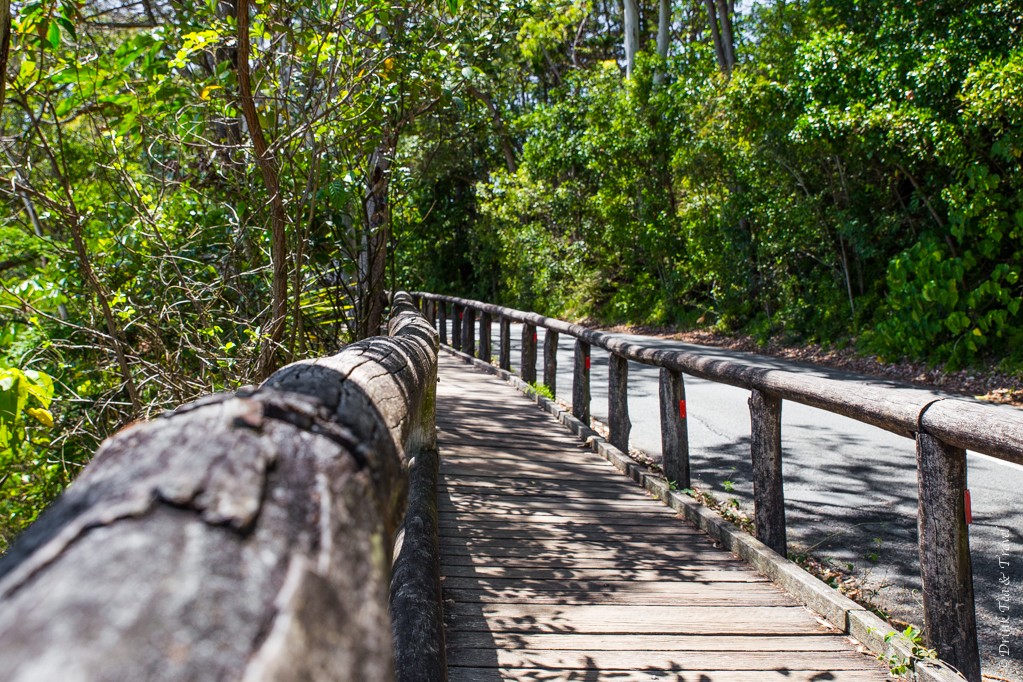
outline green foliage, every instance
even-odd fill
[[[533,382],[529,384],[531,394],[539,396],[549,400],[554,400],[555,397],[549,386],[546,385],[541,382]]]
[[[892,675],[898,677],[907,675],[913,672],[916,661],[921,660],[934,660],[938,658],[936,650],[925,647],[922,632],[919,628],[909,625],[901,632],[889,632],[884,637],[884,642],[889,643],[899,641],[908,647],[911,653],[908,658],[893,652],[885,652],[878,655],[878,659],[887,664]]]
[[[48,435],[54,425],[54,418],[50,410],[54,395],[54,385],[50,376],[41,371],[0,366],[0,494],[0,554],[4,551],[11,540],[18,532],[34,520],[43,507],[55,497],[64,482],[60,468],[47,459],[47,449],[50,442]]]
[[[109,28],[67,0],[40,0],[16,6],[0,132],[6,141],[0,190],[0,363],[4,369],[3,446],[9,473],[3,492],[21,497],[15,516],[29,519],[88,459],[95,444],[122,424],[214,390],[258,380],[261,351],[273,344],[277,361],[330,352],[357,334],[369,252],[386,255],[388,287],[426,288],[596,321],[708,325],[768,337],[851,344],[892,359],[904,356],[955,366],[996,361],[1023,367],[1023,174],[1023,7],[1019,0],[895,3],[878,0],[808,0],[798,3],[758,3],[736,22],[738,64],[727,75],[718,70],[700,3],[676,3],[669,57],[653,56],[655,22],[644,16],[641,50],[631,79],[622,74],[619,6],[585,0],[500,0],[341,4],[312,0],[252,8],[249,61],[256,126],[243,122],[236,22],[221,3],[181,3],[164,6],[158,21],[139,14],[136,28]],[[50,376],[62,397],[57,425],[47,431],[30,410],[48,410],[37,394],[42,376]],[[287,314],[277,338],[271,312],[284,284]],[[253,134],[261,126],[269,148],[261,158]],[[271,209],[283,204],[283,231]]]
[[[47,374],[34,370],[20,370],[16,368],[0,369],[0,453],[8,454],[20,449],[26,438],[26,421],[39,424],[46,428],[52,427],[54,422],[53,416],[49,409],[54,393],[53,381]]]
[[[271,346],[272,291],[285,279],[287,312],[274,363],[333,352],[356,334],[352,311],[361,285],[357,261],[371,240],[392,247],[387,205],[371,219],[365,198],[371,189],[390,201],[399,217],[408,205],[403,194],[427,196],[395,148],[406,132],[453,114],[480,43],[463,39],[485,35],[502,5],[470,7],[459,0],[397,4],[376,0],[355,5],[314,0],[251,7],[249,64],[253,102],[270,151],[261,160],[252,127],[242,119],[238,26],[227,4],[182,3],[161,7],[154,18],[141,5],[118,8],[116,29],[106,24],[107,13],[81,12],[81,3],[43,0],[16,6],[0,134],[5,138],[0,221],[0,366],[35,370],[3,370],[0,536],[5,541],[43,508],[89,459],[97,443],[124,424],[204,394],[260,380],[261,349]],[[44,440],[37,386],[48,375],[62,394],[60,418]],[[270,208],[276,198],[284,205],[283,258],[277,248]]]
[[[1014,1],[911,3],[896,7],[880,1],[813,0],[799,6],[763,4],[744,18],[739,65],[726,77],[718,72],[708,41],[678,36],[668,63],[641,54],[634,78],[625,80],[616,60],[593,59],[559,70],[565,43],[590,34],[585,18],[572,39],[565,34],[579,3],[532,3],[545,11],[538,16],[526,13],[520,28],[520,76],[538,84],[524,104],[510,105],[521,148],[516,171],[487,169],[473,196],[479,210],[468,238],[488,245],[484,267],[498,300],[542,311],[613,321],[696,323],[768,337],[840,343],[856,340],[861,349],[894,359],[905,357],[958,366],[994,359],[1023,364],[1020,265],[1023,261],[1023,209],[1019,159],[1023,149],[1023,52],[1018,49],[1022,8]],[[662,84],[653,83],[656,69],[667,70]]]

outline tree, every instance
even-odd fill
[[[722,73],[729,75],[734,67],[736,62],[734,49],[734,42],[732,28],[732,19],[733,9],[727,0],[704,0],[708,23],[712,38],[719,67]]]
[[[672,14],[671,4],[671,0],[659,0],[658,7],[658,26],[656,48],[657,54],[662,61],[666,61],[668,56],[671,36],[670,34]],[[654,75],[654,83],[659,85],[663,83],[664,79],[664,71],[659,69]]]
[[[623,36],[627,78],[632,78],[635,65],[636,55],[639,49],[640,35],[639,26],[640,16],[638,0],[623,0]]]

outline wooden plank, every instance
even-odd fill
[[[554,464],[563,463],[593,466],[609,472],[614,467],[609,467],[607,461],[585,456],[580,450],[578,443],[553,439],[548,442],[536,445],[525,442],[531,436],[527,433],[520,434],[513,432],[504,435],[512,441],[508,444],[499,439],[482,436],[464,438],[458,443],[459,451],[455,453],[448,451],[441,453],[442,460],[446,463],[463,463],[467,460],[513,460],[522,464],[538,463],[543,464]],[[445,429],[440,429],[438,434],[445,435]],[[445,438],[446,443],[450,443],[451,438]]]
[[[636,535],[663,534],[673,535],[662,515],[648,516],[642,513],[627,514],[620,517],[595,517],[588,515],[565,515],[550,510],[533,510],[528,513],[516,516],[503,513],[490,513],[485,509],[479,508],[471,510],[449,510],[451,515],[442,515],[440,522],[442,526],[472,529],[519,530],[526,533],[548,530],[553,532],[591,535],[595,533]],[[707,538],[700,530],[690,527],[678,532],[688,534],[695,533]],[[669,523],[684,523],[680,517]]]
[[[681,671],[716,668],[723,671],[758,671],[774,669],[802,670],[817,669],[836,671],[876,669],[875,663],[862,654],[851,651],[841,652],[770,651],[732,652],[727,656],[722,656],[720,651],[631,651],[559,650],[553,651],[541,650],[499,649],[494,650],[478,649],[448,649],[448,665],[455,666],[510,668],[543,668],[555,670],[575,670],[621,668],[635,670]]]
[[[485,433],[459,434],[455,439],[443,421],[438,421],[438,433],[443,436],[448,449],[441,457],[450,460],[459,460],[467,456],[485,457],[490,458],[500,456],[513,456],[526,463],[533,459],[564,460],[586,462],[592,465],[603,465],[598,457],[580,457],[581,448],[578,441],[574,441],[568,436],[556,436],[542,442],[523,443],[533,435],[531,430],[523,430],[509,429],[499,434],[493,435]],[[458,447],[457,453],[451,451],[450,447]]]
[[[528,417],[520,419],[510,406],[521,400],[494,383],[461,395],[446,412],[451,425],[442,431],[442,481],[438,489],[441,534],[440,543],[451,680],[546,679],[671,679],[697,682],[700,669],[710,670],[711,679],[743,682],[747,680],[885,680],[875,660],[857,653],[851,643],[823,627],[813,615],[730,553],[714,547],[703,533],[681,522],[678,515],[620,477],[616,470],[569,438],[552,444],[542,435],[558,425],[523,401]]]
[[[508,478],[526,480],[542,480],[546,479],[565,480],[566,474],[553,469],[544,470],[533,467],[523,467],[527,471],[509,471],[508,466],[493,461],[476,465],[449,464],[441,463],[441,475],[472,476],[480,478]],[[600,471],[587,472],[586,470],[577,470],[572,472],[568,472],[573,480],[603,481],[613,471],[606,474]]]
[[[712,568],[722,570],[749,570],[740,560],[722,555],[696,555],[669,557],[657,556],[647,557],[617,553],[612,550],[601,552],[594,551],[571,554],[539,550],[526,547],[518,548],[499,548],[487,550],[459,548],[446,545],[441,548],[441,559],[444,563],[467,565],[551,568],[585,568],[591,565],[595,568],[605,568],[629,572],[638,569],[649,569],[670,572],[680,572],[695,568]]]
[[[848,651],[851,642],[843,636],[826,634],[781,636],[715,635],[710,636],[625,635],[526,634],[512,633],[485,633],[467,632],[458,634],[457,639],[449,643],[449,650],[498,647],[505,650],[526,649],[553,651],[565,650],[584,651],[685,651],[722,652],[767,651],[786,652],[809,651]]]
[[[618,544],[603,544],[570,542],[546,543],[518,541],[513,544],[507,541],[498,543],[465,542],[440,544],[440,552],[446,556],[472,556],[480,559],[521,557],[543,560],[556,560],[564,556],[571,561],[599,559],[607,559],[622,562],[645,562],[676,566],[679,562],[695,562],[717,564],[726,563],[743,565],[738,559],[726,553],[681,547],[662,547],[647,545],[636,545],[628,547]]]
[[[491,512],[507,511],[513,513],[527,513],[531,511],[541,511],[553,508],[560,514],[596,512],[602,514],[619,511],[629,513],[647,514],[650,500],[617,500],[603,500],[592,498],[559,498],[555,496],[524,498],[517,496],[493,496],[488,499],[484,496],[459,495],[458,493],[450,493],[440,498],[439,505],[459,511],[474,511],[484,507]],[[655,511],[654,515],[665,517],[665,521],[673,521],[676,515],[665,507],[665,512]]]
[[[443,520],[440,523],[442,531],[441,543],[459,541],[464,538],[546,538],[583,539],[605,537],[609,534],[624,536],[634,539],[646,539],[659,542],[674,542],[676,536],[688,536],[695,535],[706,538],[701,532],[693,528],[681,527],[676,529],[660,525],[650,526],[618,526],[609,531],[604,528],[592,528],[588,525],[577,526],[575,530],[557,526],[521,526],[517,524],[493,523],[478,523],[471,525]]]
[[[502,593],[521,591],[539,594],[559,591],[569,593],[576,591],[594,592],[601,594],[624,593],[661,593],[670,595],[679,592],[705,593],[728,592],[734,589],[758,594],[764,591],[784,595],[778,588],[761,576],[754,574],[742,581],[681,581],[668,578],[658,580],[636,581],[621,575],[592,580],[553,578],[513,578],[478,576],[446,576],[443,580],[444,590],[480,590]]]
[[[754,631],[767,635],[796,634],[820,627],[804,608],[795,606],[781,607],[712,607],[694,606],[682,609],[672,606],[624,606],[590,605],[576,606],[501,604],[454,604],[446,604],[445,615],[450,629],[457,630],[524,632],[568,632],[602,634],[624,633],[629,634],[744,634]]]
[[[672,682],[709,682],[714,681],[737,682],[830,682],[876,682],[887,678],[876,671],[861,670],[851,671],[831,671],[819,668],[803,671],[784,668],[767,671],[723,671],[716,669],[697,671],[687,671],[682,675],[676,671],[665,671],[646,668],[638,671],[615,668],[598,671],[594,668],[582,669],[567,675],[565,670],[552,670],[545,668],[481,668],[450,666],[448,682],[494,682],[508,679],[537,682],[569,679],[588,680],[612,680],[616,682],[650,682],[654,680],[668,680]]]
[[[548,546],[539,546],[522,543],[516,546],[452,544],[439,545],[443,557],[474,557],[478,563],[505,561],[517,558],[536,562],[547,561],[554,563],[593,561],[604,561],[621,565],[625,569],[631,565],[637,567],[642,564],[668,568],[691,564],[746,567],[740,560],[728,554],[719,552],[704,552],[681,549],[670,552],[633,547],[629,548],[582,546],[572,549],[564,549]]]
[[[507,456],[515,452],[512,448],[500,453],[496,453],[492,456],[473,452],[460,456],[447,456],[442,462],[441,467],[481,467],[481,471],[493,471],[517,477],[534,472],[560,474],[566,478],[566,483],[572,482],[571,476],[577,473],[594,475],[594,480],[605,482],[609,475],[617,475],[617,471],[609,462],[602,463],[594,461],[573,460],[566,457],[531,458],[528,452],[517,458]]]
[[[641,526],[662,524],[664,520],[660,514],[647,516],[641,513],[631,514],[617,514],[611,521],[604,521],[607,515],[578,513],[570,515],[539,511],[522,514],[505,513],[501,511],[490,513],[483,509],[471,512],[448,509],[451,513],[448,519],[463,523],[492,522],[506,524],[510,523],[546,526],[558,525],[572,527],[596,528],[611,533],[623,525]]]
[[[548,486],[529,485],[517,487],[494,485],[480,485],[466,484],[458,486],[444,486],[437,491],[452,499],[473,501],[495,499],[508,503],[523,502],[533,499],[539,499],[548,504],[557,504],[561,501],[593,503],[607,501],[633,504],[638,503],[645,506],[659,503],[645,491],[635,487],[617,488],[589,482],[579,482],[566,481]]]
[[[629,502],[604,502],[587,500],[565,501],[551,509],[552,505],[532,502],[519,502],[513,498],[508,502],[496,499],[483,503],[470,500],[448,498],[439,500],[439,509],[460,513],[498,515],[526,515],[542,513],[550,513],[565,517],[587,517],[606,518],[607,514],[621,515],[625,518],[642,518],[653,522],[658,517],[667,522],[673,521],[675,516],[672,510],[646,510],[641,503]]]
[[[457,530],[453,530],[440,539],[439,546],[459,546],[474,550],[485,550],[496,547],[528,547],[551,551],[576,552],[594,548],[612,548],[624,554],[633,555],[644,553],[654,556],[666,556],[681,553],[697,556],[734,557],[723,552],[707,552],[708,546],[700,536],[685,536],[678,541],[666,536],[622,537],[613,537],[603,533],[596,533],[574,536],[565,534],[542,537],[524,534],[517,537],[493,537],[488,535],[476,536],[458,534]]]
[[[442,566],[478,567],[520,569],[536,569],[565,570],[586,569],[618,571],[628,574],[637,570],[659,571],[667,577],[677,577],[687,571],[704,570],[721,570],[744,571],[745,567],[722,562],[702,561],[697,559],[669,561],[616,560],[608,557],[588,557],[584,558],[548,556],[543,558],[515,556],[507,557],[444,553],[440,558]]]
[[[467,566],[447,565],[442,575],[449,577],[464,577],[520,579],[597,580],[611,581],[616,580],[643,581],[683,580],[709,582],[764,582],[764,578],[749,570],[684,569],[677,570],[632,569],[628,570],[594,568],[537,569],[533,568],[482,566]]]
[[[790,604],[790,598],[775,591],[763,592],[752,592],[744,589],[725,592],[707,590],[704,584],[692,584],[703,589],[679,593],[660,590],[645,592],[624,590],[603,592],[590,590],[571,592],[546,590],[536,591],[509,590],[504,592],[487,589],[445,589],[445,598],[466,604],[473,603],[536,604],[582,605],[586,604],[603,605],[670,605],[685,607],[694,606],[712,606],[725,602],[733,606],[784,606]]]
[[[447,480],[438,485],[438,492],[442,494],[458,491],[466,495],[483,495],[493,491],[498,491],[505,496],[528,496],[544,492],[556,493],[564,497],[604,497],[613,495],[626,499],[642,499],[648,502],[654,498],[644,490],[632,485],[623,484],[612,481],[605,482],[601,481],[584,482],[568,481],[545,485],[532,484],[521,479],[505,479],[499,482],[492,479],[480,479],[468,477],[447,477]]]

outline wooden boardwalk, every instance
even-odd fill
[[[730,553],[714,547],[709,539],[642,491],[513,388],[441,352],[437,414],[442,468],[439,487],[440,535],[449,672],[452,682],[504,680],[673,680],[689,682],[840,681],[885,680],[885,668]]]

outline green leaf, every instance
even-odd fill
[[[64,29],[73,40],[77,40],[77,36],[74,24],[70,19],[65,16],[59,16],[56,20],[59,25]]]
[[[27,393],[38,400],[43,408],[48,408],[52,401],[54,393],[54,385],[51,377],[45,373],[34,370],[25,370],[23,374],[26,380],[25,384]]]
[[[0,370],[0,423],[14,423],[20,410],[18,398],[20,392],[21,372],[15,369]]]
[[[46,40],[53,49],[57,49],[60,45],[61,37],[59,25],[56,22],[50,21],[47,30]]]

